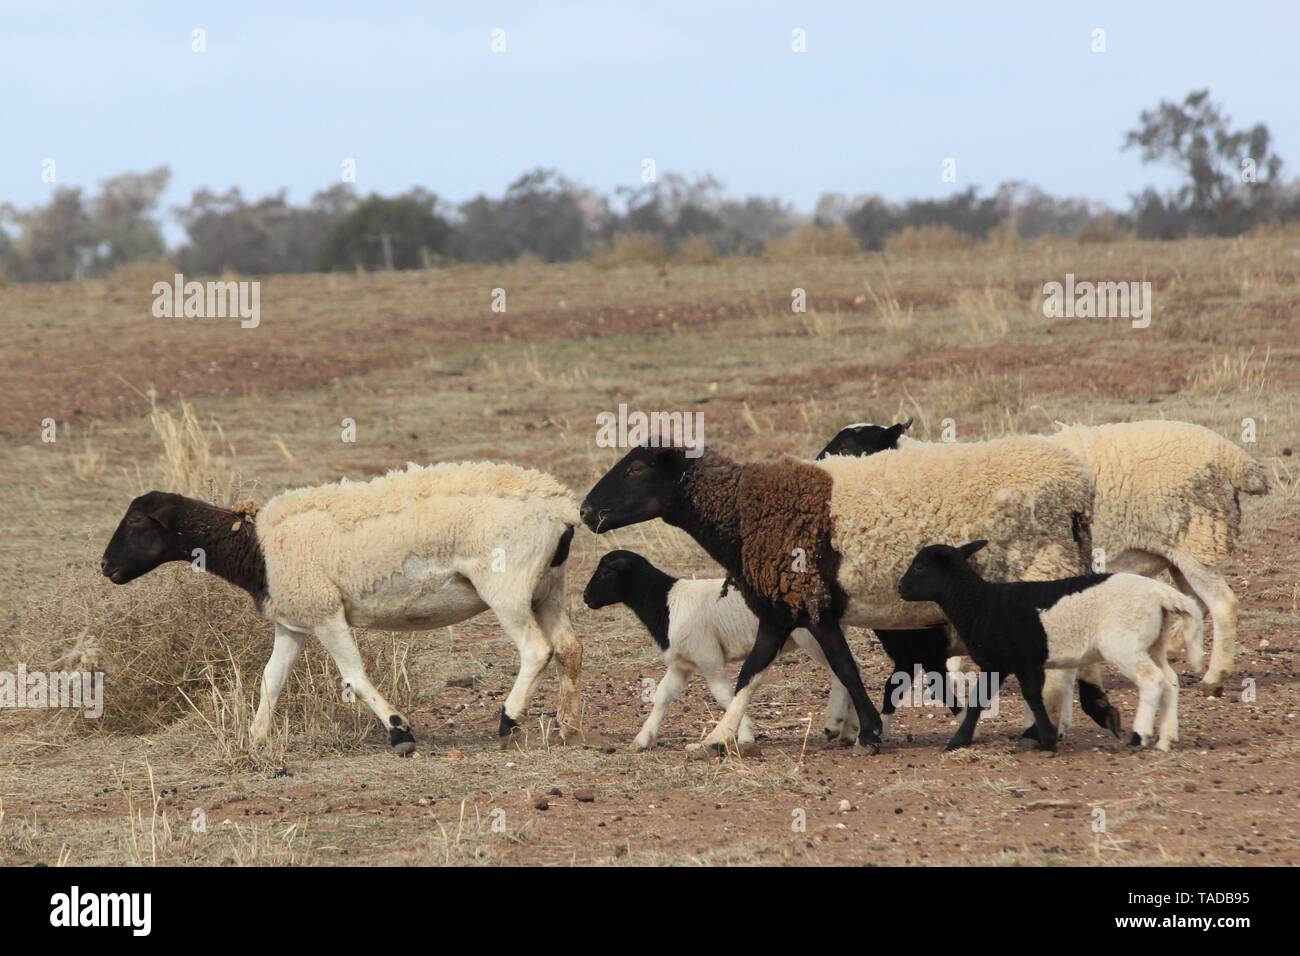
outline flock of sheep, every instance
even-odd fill
[[[513,465],[478,462],[412,466],[377,479],[299,489],[230,510],[172,493],[153,491],[132,501],[103,554],[102,573],[122,585],[167,562],[203,556],[207,570],[246,590],[274,626],[274,646],[263,677],[252,737],[266,740],[284,683],[311,634],[331,653],[343,679],[377,716],[399,755],[415,750],[410,722],[380,694],[366,675],[351,629],[425,630],[455,624],[490,608],[519,651],[519,672],[501,710],[499,734],[508,737],[524,718],[541,676],[553,657],[560,675],[558,730],[566,739],[582,735],[581,646],[567,615],[566,566],[579,522],[598,534],[657,518],[688,532],[726,572],[715,580],[678,580],[629,550],[604,554],[584,591],[589,608],[626,603],[653,637],[668,664],[634,748],[653,747],[667,709],[698,670],[726,713],[698,747],[716,750],[753,743],[747,705],[771,663],[788,644],[797,644],[831,672],[825,735],[874,754],[894,708],[890,693],[877,712],[843,634],[846,624],[874,629],[893,664],[892,684],[919,666],[954,680],[943,659],[968,655],[996,685],[1014,673],[1028,705],[1024,743],[1051,751],[1070,724],[1075,685],[1085,714],[1118,735],[1121,718],[1104,693],[1103,664],[1110,663],[1139,688],[1132,744],[1155,743],[1164,750],[1177,740],[1177,679],[1166,653],[1182,646],[1191,665],[1202,667],[1202,607],[1210,613],[1214,640],[1203,682],[1216,693],[1233,667],[1237,599],[1215,567],[1231,554],[1240,526],[1240,495],[1268,492],[1265,470],[1237,446],[1199,425],[1162,421],[1066,428],[1055,434],[959,444],[911,441],[906,426],[852,425],[840,431],[817,459],[739,463],[710,448],[698,456],[673,447],[633,447],[579,502],[552,476]],[[985,700],[967,704],[950,748],[969,745]],[[733,693],[724,666],[743,660]],[[1175,587],[1152,580],[1167,570]]]

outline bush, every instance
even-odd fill
[[[909,227],[889,237],[884,247],[887,253],[902,255],[912,255],[922,253],[940,253],[962,251],[971,248],[972,239],[948,225]]]
[[[793,235],[769,241],[766,245],[766,254],[769,258],[783,261],[818,257],[855,256],[861,254],[862,250],[858,242],[845,226],[838,225],[831,227],[805,226]]]
[[[593,262],[598,266],[606,268],[639,264],[663,265],[667,259],[666,245],[663,237],[655,234],[630,232],[616,234],[608,245],[593,258]]]
[[[678,247],[675,258],[687,264],[704,265],[715,263],[718,258],[718,251],[712,242],[701,236],[691,236],[682,242]]]

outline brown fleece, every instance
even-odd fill
[[[838,557],[831,546],[830,498],[832,479],[824,471],[792,458],[763,463],[737,464],[710,450],[689,469],[683,484],[694,510],[703,521],[692,530],[705,548],[723,565],[747,599],[785,611],[795,622],[803,616],[815,623],[834,605],[834,583]]]

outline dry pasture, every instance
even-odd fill
[[[104,717],[93,722],[58,711],[0,710],[0,863],[157,864],[1300,864],[1300,556],[1300,470],[1294,455],[1300,415],[1300,239],[1264,236],[1237,240],[1088,244],[1048,241],[854,255],[683,263],[468,266],[400,273],[265,278],[260,328],[241,329],[236,319],[154,319],[148,269],[81,284],[0,287],[0,442],[0,670],[87,664],[108,672]],[[278,740],[269,753],[249,753],[244,737],[271,631],[236,592],[178,566],[118,589],[98,575],[98,556],[131,496],[155,486],[229,500],[342,477],[364,478],[405,463],[492,456],[550,470],[581,495],[618,454],[595,446],[595,414],[628,406],[704,412],[706,441],[741,457],[813,453],[845,422],[913,417],[921,437],[937,437],[948,418],[965,441],[1077,422],[1170,418],[1199,422],[1237,441],[1250,418],[1258,440],[1248,447],[1277,480],[1271,497],[1247,502],[1246,536],[1225,572],[1242,601],[1238,672],[1222,699],[1201,698],[1183,662],[1182,743],[1171,753],[1135,752],[1082,719],[1054,758],[1013,749],[1023,703],[1011,693],[967,753],[941,753],[952,726],[947,711],[905,708],[880,756],[859,758],[820,741],[825,684],[810,665],[789,656],[755,702],[763,756],[696,763],[683,752],[721,713],[698,680],[670,714],[659,749],[640,756],[625,749],[647,712],[642,683],[663,673],[651,642],[626,610],[587,611],[579,593],[603,550],[631,546],[681,576],[717,573],[694,543],[658,522],[598,538],[580,529],[573,548],[570,608],[586,650],[585,723],[610,745],[561,747],[549,730],[557,683],[546,678],[522,747],[500,750],[495,716],[515,671],[515,652],[489,616],[428,635],[360,633],[372,674],[413,720],[420,748],[412,760],[395,759],[364,705],[341,702],[331,662],[309,650],[280,708]],[[1065,277],[1152,282],[1155,314],[1147,330],[1116,320],[1042,318],[1042,285]],[[874,639],[853,637],[868,686],[878,693],[887,673]],[[1116,683],[1111,694],[1131,720],[1134,691]],[[791,313],[793,289],[806,290],[808,312]],[[490,311],[493,288],[506,289],[506,312]],[[356,443],[340,441],[343,419],[356,422]],[[42,420],[57,421],[57,441],[42,442]]]

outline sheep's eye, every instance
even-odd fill
[[[642,473],[645,469],[645,465],[641,462],[637,461],[632,463],[629,467],[627,473],[629,477],[634,477]]]

